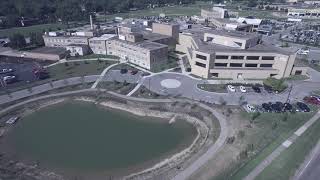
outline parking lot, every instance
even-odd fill
[[[40,68],[44,64],[41,64],[37,62],[32,60],[26,59],[21,60],[20,58],[15,58],[9,57],[11,58],[5,57],[0,57],[0,70],[7,69],[9,69],[13,71],[2,73],[0,73],[0,92],[6,90],[17,87],[22,86],[31,82],[38,80],[34,73],[34,70]],[[14,76],[15,78],[13,82],[7,83],[6,83],[3,78],[7,76]]]

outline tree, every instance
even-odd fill
[[[41,33],[33,32],[31,33],[30,34],[30,43],[33,45],[38,46],[42,46],[44,45],[44,41]]]
[[[25,38],[22,34],[16,33],[9,37],[10,41],[10,47],[15,48],[13,49],[18,49],[22,48],[26,46],[26,42]]]

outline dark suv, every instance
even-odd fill
[[[305,104],[301,102],[297,102],[297,105],[298,111],[305,112],[310,112],[310,108]]]

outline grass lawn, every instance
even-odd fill
[[[114,81],[103,81],[98,84],[98,88],[105,89],[111,91],[113,91],[120,94],[127,95],[130,91],[134,89],[137,84],[135,83],[120,82]]]
[[[147,88],[145,86],[141,86],[132,96],[142,98],[151,99],[149,98],[153,99],[160,98],[166,98],[163,96],[158,94],[151,91]]]
[[[111,55],[107,55],[95,54],[89,54],[89,55],[74,57],[69,57],[68,60],[72,60],[85,59],[93,59],[104,58],[115,59],[115,60],[119,59],[119,57]]]
[[[203,90],[206,91],[212,92],[223,93],[227,93],[226,85],[224,84],[197,84],[197,86],[198,88]]]
[[[179,59],[169,56],[167,62],[167,63],[160,65],[153,69],[152,72],[156,72],[155,73],[163,71],[169,69],[173,68],[178,67],[178,63]]]
[[[40,32],[42,33],[43,31],[51,29],[52,31],[60,29],[62,29],[66,28],[66,25],[62,24],[43,24],[39,25],[35,25],[26,27],[19,27],[7,29],[4,29],[0,30],[0,37],[8,37],[16,33],[19,33],[24,35],[25,36],[30,36],[28,35],[32,32]]]
[[[188,5],[182,6],[176,6],[178,5],[171,7],[161,7],[153,9],[145,9],[136,11],[132,11],[125,13],[120,13],[109,15],[101,15],[97,16],[97,20],[101,21],[108,20],[106,21],[112,20],[116,17],[131,18],[136,18],[146,16],[157,16],[161,13],[165,13],[166,16],[185,16],[200,15],[200,11],[202,7],[206,7],[210,4],[203,2],[198,2],[195,4]]]
[[[263,180],[286,179],[290,179],[294,175],[296,171],[303,162],[305,158],[311,151],[315,145],[316,145],[320,138],[320,121],[318,120],[301,136],[287,149],[282,152],[279,157],[276,158],[262,173],[258,175],[256,179]]]
[[[304,80],[309,79],[309,77],[305,75],[292,75],[289,77],[284,79],[287,80]]]
[[[247,136],[243,143],[249,144],[253,144],[254,149],[248,152],[248,157],[241,160],[237,160],[231,168],[227,172],[223,172],[217,179],[225,179],[236,180],[243,179],[250,172],[261,162],[274,150],[285,140],[293,134],[296,129],[297,129],[313,116],[316,111],[316,107],[311,107],[312,112],[308,113],[294,113],[288,114],[287,119],[285,114],[273,113],[263,113],[254,120],[253,130],[252,128],[253,133]],[[251,115],[245,112],[241,115],[247,119],[251,119]]]

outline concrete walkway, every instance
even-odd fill
[[[68,62],[69,63],[76,62],[91,61],[97,61],[98,59],[98,58],[93,58],[91,59],[78,59],[72,60],[62,59],[57,62],[54,63],[46,66],[43,66],[46,68],[60,64]],[[100,59],[98,60],[105,61],[112,61],[116,62],[120,61],[118,59],[104,58],[99,58]]]
[[[120,64],[122,63],[116,63],[118,64],[113,64],[104,69],[102,73],[101,73],[99,77],[92,86],[91,89],[95,89],[97,85],[98,85],[101,80],[103,80],[104,77],[109,70],[115,66],[119,65]]]
[[[315,122],[320,118],[320,111],[318,111],[315,115],[302,126],[292,135],[279,146],[269,155],[257,166],[256,166],[254,170],[249,173],[244,179],[245,180],[254,180],[267,166],[271,164],[273,160],[277,158],[283,151],[290,147],[290,145],[310,127]]]

